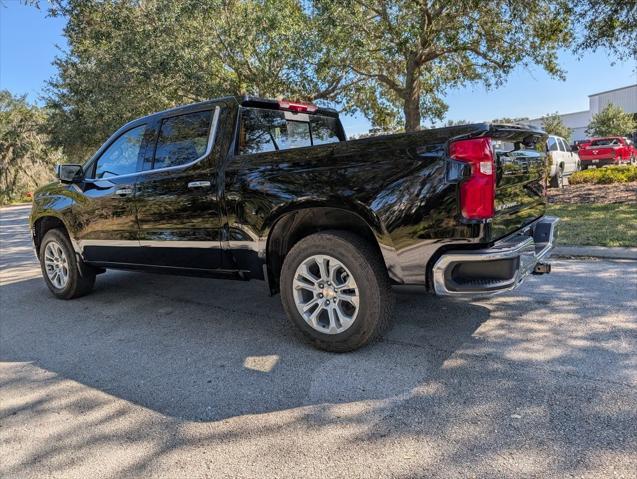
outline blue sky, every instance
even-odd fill
[[[588,94],[637,83],[637,69],[634,62],[612,64],[607,52],[602,50],[595,53],[587,53],[581,59],[568,52],[561,53],[561,63],[567,73],[566,81],[551,78],[539,68],[517,69],[509,78],[506,84],[498,89],[487,91],[481,86],[470,86],[449,92],[446,97],[449,108],[446,119],[480,121],[501,117],[536,117],[551,112],[566,113],[588,109]],[[51,63],[58,50],[56,46],[65,47],[65,40],[61,33],[65,22],[61,18],[46,18],[46,11],[22,5],[18,0],[6,0],[4,7],[0,5],[0,88],[7,89],[16,94],[27,94],[30,101],[38,101],[46,80],[54,74],[55,70]],[[360,116],[343,118],[346,131],[349,135],[366,132],[370,126],[368,121]]]

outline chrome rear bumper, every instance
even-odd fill
[[[543,217],[530,225],[497,242],[490,248],[478,250],[450,251],[441,256],[433,266],[433,282],[434,290],[437,295],[466,296],[491,295],[513,290],[531,273],[543,274],[550,271],[550,266],[541,264],[543,260],[549,257],[557,237],[557,224],[560,218],[552,217]]]

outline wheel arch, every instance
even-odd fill
[[[273,220],[267,239],[265,264],[267,268],[267,280],[272,293],[278,292],[279,286],[280,274],[285,257],[295,244],[305,237],[318,232],[328,230],[340,230],[352,232],[372,245],[383,260],[389,274],[394,281],[395,263],[393,256],[393,247],[388,243],[388,236],[384,235],[380,223],[372,219],[366,219],[359,213],[350,209],[342,207],[314,205],[285,212]]]
[[[32,233],[36,254],[39,258],[41,242],[47,232],[52,229],[61,229],[70,240],[73,247],[77,251],[76,245],[70,236],[68,226],[60,216],[48,213],[40,216],[33,221]]]

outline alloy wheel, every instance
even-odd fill
[[[293,296],[298,311],[309,326],[318,331],[325,334],[340,334],[352,326],[359,311],[360,303],[359,289],[355,280],[351,273],[342,262],[329,255],[313,255],[304,260],[296,269],[293,282]]]
[[[46,245],[44,261],[46,274],[55,288],[59,289],[63,289],[69,281],[69,263],[63,248],[55,241],[51,241]]]

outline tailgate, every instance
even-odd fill
[[[615,149],[611,147],[605,147],[588,147],[584,149],[579,152],[580,158],[585,160],[598,159],[605,159],[614,157]]]
[[[545,213],[546,207],[545,187],[547,167],[545,143],[547,138],[545,133],[532,127],[517,125],[492,125],[489,135],[492,139],[495,151],[496,180],[495,203],[495,215],[492,221],[492,239],[499,239],[527,225]]]

